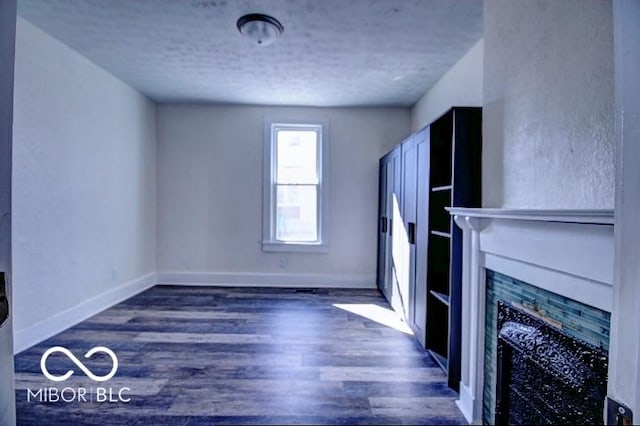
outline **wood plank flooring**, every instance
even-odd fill
[[[427,353],[420,349],[412,336],[334,305],[375,307],[379,312],[390,308],[383,297],[374,290],[331,290],[299,291],[288,289],[156,286],[91,318],[16,356],[16,388],[18,425],[179,425],[259,424],[466,424],[454,403],[455,393],[446,387],[444,375]],[[115,377],[103,383],[91,381],[69,358],[59,353],[50,355],[46,365],[51,374],[60,375],[71,369],[75,372],[67,381],[57,383],[47,380],[40,370],[41,355],[51,346],[62,346],[68,349],[96,375],[106,375],[113,366],[106,355],[97,354],[88,359],[83,356],[90,348],[101,345],[110,348],[118,356],[119,366]],[[42,402],[32,396],[38,389],[56,387],[71,402]],[[123,396],[131,401],[103,402],[97,395],[97,387],[110,388],[114,394],[125,387]],[[86,389],[85,399],[72,398],[79,388]]]

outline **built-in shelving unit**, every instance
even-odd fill
[[[428,126],[409,136],[380,160],[380,192],[378,246],[378,286],[396,312],[403,316],[411,328],[416,338],[448,375],[448,383],[451,388],[458,390],[460,378],[461,266],[462,246],[460,229],[454,226],[447,207],[480,207],[481,108],[454,107]]]
[[[437,236],[443,237],[446,238],[451,238],[451,234],[449,233],[438,231],[432,230],[431,233],[432,235]]]
[[[459,387],[460,373],[461,271],[462,246],[460,229],[454,226],[452,218],[447,209],[453,206],[462,207],[480,207],[481,108],[453,108],[430,125],[429,221],[427,267],[427,303],[426,346],[435,360],[447,373],[449,386],[455,389]]]
[[[433,192],[437,192],[450,190],[452,189],[452,185],[442,185],[444,186],[440,186],[431,188],[432,193]]]

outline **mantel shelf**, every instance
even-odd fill
[[[554,222],[593,224],[614,225],[614,211],[605,209],[516,209],[480,208],[471,208],[451,207],[446,209],[452,215],[483,218]]]

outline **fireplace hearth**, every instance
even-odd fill
[[[504,301],[499,301],[497,323],[498,327],[495,424],[602,424],[607,382],[607,355],[605,351],[567,334],[546,322]]]

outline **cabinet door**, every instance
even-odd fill
[[[401,247],[401,260],[399,272],[399,291],[405,319],[410,323],[411,313],[411,307],[413,296],[413,289],[415,278],[415,255],[416,223],[416,199],[417,159],[416,138],[413,136],[402,143],[402,204],[401,208],[402,222],[402,226],[401,230],[402,234],[400,241]]]
[[[387,236],[386,266],[385,270],[387,274],[386,281],[389,294],[387,297],[393,309],[397,312],[403,312],[400,290],[399,275],[401,269],[402,259],[403,222],[401,211],[402,189],[402,179],[401,146],[397,146],[389,155],[389,160],[387,164],[387,214],[390,219],[389,228],[389,232]]]
[[[415,257],[415,276],[411,309],[411,326],[420,343],[425,346],[425,341],[427,298],[427,263],[429,227],[429,202],[430,192],[429,177],[430,143],[429,129],[425,128],[416,135],[417,167],[416,198],[416,234]]]
[[[392,151],[380,160],[379,195],[378,252],[377,279],[378,287],[390,303],[392,302],[393,284],[392,240],[393,236],[393,200],[400,192],[399,184],[394,183],[400,180],[395,177],[400,167],[400,152],[399,148]]]
[[[379,166],[379,197],[378,220],[378,234],[377,267],[377,285],[381,292],[388,298],[386,286],[386,261],[387,239],[389,218],[387,216],[387,174],[388,164],[387,157],[383,157],[380,161]]]

